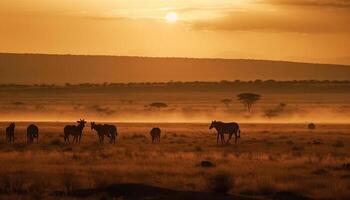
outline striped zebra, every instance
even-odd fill
[[[6,141],[9,143],[13,143],[15,139],[14,133],[15,131],[15,125],[16,127],[15,123],[11,123],[6,129]]]
[[[237,139],[240,138],[240,132],[241,132],[238,124],[234,122],[229,123],[225,123],[220,121],[212,121],[211,125],[210,125],[209,129],[215,128],[217,131],[217,143],[219,143],[219,137],[220,135],[221,143],[225,143],[224,133],[225,134],[229,134],[229,137],[226,143],[230,143],[229,142],[233,134],[235,134],[235,143],[237,143]]]
[[[69,143],[69,136],[72,135],[73,137],[73,143],[80,143],[82,135],[83,130],[85,126],[86,122],[84,119],[79,119],[81,120],[77,121],[78,125],[69,125],[65,126],[64,131],[64,141]]]
[[[117,127],[113,125],[105,124],[96,124],[95,122],[91,122],[91,130],[96,130],[97,133],[99,137],[99,142],[102,143],[104,142],[104,136],[106,136],[110,138],[110,143],[114,143],[115,144],[117,133]]]
[[[39,130],[37,126],[33,124],[32,124],[28,126],[27,129],[27,143],[33,143],[34,138],[36,138],[37,143],[38,145],[39,131]]]
[[[157,128],[153,128],[150,132],[150,134],[152,138],[152,143],[160,143],[160,140],[161,132],[160,128],[156,127]]]

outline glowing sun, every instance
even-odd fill
[[[166,22],[171,23],[173,23],[177,21],[178,19],[177,13],[173,12],[170,12],[166,14],[165,18]]]

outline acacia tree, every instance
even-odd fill
[[[262,95],[251,93],[242,93],[237,95],[238,100],[245,106],[248,112],[251,112],[251,108],[253,104],[260,100],[261,96]]]
[[[165,108],[169,106],[165,103],[161,102],[156,102],[154,103],[149,104],[149,106],[160,110],[161,108]]]

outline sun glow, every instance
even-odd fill
[[[178,19],[177,13],[173,12],[170,12],[166,14],[165,18],[166,22],[171,23],[175,23]]]

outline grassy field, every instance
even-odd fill
[[[228,145],[216,145],[216,131],[208,129],[209,124],[197,123],[161,123],[157,124],[145,123],[116,123],[118,128],[117,144],[98,144],[98,136],[90,130],[90,125],[85,127],[81,145],[63,144],[63,128],[66,123],[37,123],[40,129],[39,144],[25,144],[25,128],[30,123],[22,122],[17,124],[16,131],[16,140],[14,144],[5,144],[4,139],[4,130],[8,123],[0,123],[1,136],[0,155],[0,184],[1,198],[48,199],[62,198],[53,196],[54,192],[60,191],[64,194],[79,189],[100,188],[111,184],[124,183],[132,183],[143,184],[184,191],[196,191],[207,192],[215,190],[215,186],[224,184],[229,187],[229,194],[267,198],[279,192],[286,191],[294,194],[311,197],[317,199],[348,199],[350,192],[350,125],[340,124],[317,124],[316,130],[308,130],[306,124],[241,124],[242,137],[236,145],[233,141]],[[162,128],[161,144],[152,144],[149,134],[150,129],[155,126]],[[214,167],[203,167],[199,164],[205,160],[212,162]],[[221,176],[226,176],[230,179],[220,179],[216,179]],[[63,198],[72,199],[74,197],[64,196]]]

